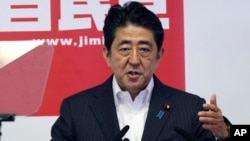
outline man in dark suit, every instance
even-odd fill
[[[104,31],[105,45],[103,49],[103,55],[108,65],[113,70],[113,75],[102,84],[84,91],[78,93],[65,99],[62,104],[59,117],[52,127],[51,135],[52,137],[51,141],[116,141],[120,140],[141,141],[186,141],[190,140],[209,141],[214,141],[215,139],[228,140],[229,133],[227,123],[224,118],[220,109],[216,104],[216,99],[215,95],[211,95],[211,102],[206,105],[204,99],[197,96],[162,84],[154,73],[164,53],[164,49],[162,45],[164,37],[164,32],[160,21],[156,15],[139,3],[135,2],[129,2],[122,6],[116,5],[111,7],[105,20],[103,31]],[[128,124],[129,128],[127,132],[123,130]]]

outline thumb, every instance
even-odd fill
[[[216,105],[217,106],[216,94],[212,94],[210,98],[210,104]]]

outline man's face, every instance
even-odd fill
[[[118,83],[122,90],[133,91],[138,92],[146,87],[159,63],[164,51],[162,49],[157,53],[157,46],[151,31],[139,26],[129,25],[125,27],[118,28],[115,34],[115,38],[111,46],[111,50],[109,53],[105,47],[103,49],[103,54],[106,61],[108,65],[112,70],[116,78]]]

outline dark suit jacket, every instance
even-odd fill
[[[118,134],[120,130],[117,117],[112,88],[112,76],[107,81],[100,85],[95,87],[78,93],[63,100],[60,111],[61,114],[52,127],[51,134],[52,138],[51,141],[112,141],[114,137]],[[202,128],[202,123],[199,122],[198,117],[198,111],[202,110],[202,104],[205,103],[205,100],[195,95],[187,93],[165,85],[160,82],[158,78],[154,75],[154,86],[151,99],[148,113],[142,138],[142,141],[188,141],[172,129],[178,126],[196,138],[200,141],[212,141],[214,138],[211,132]],[[164,108],[165,104],[171,105],[169,109]],[[163,114],[159,117],[159,112]]]

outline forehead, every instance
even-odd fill
[[[153,35],[153,32],[152,31],[147,29],[140,26],[137,26],[129,24],[130,25],[124,26],[126,27],[121,27],[117,28],[115,35],[115,37],[114,42],[118,42],[120,41],[127,40],[133,42],[131,41],[135,42],[138,41],[138,42],[143,40],[151,42],[155,42]]]

